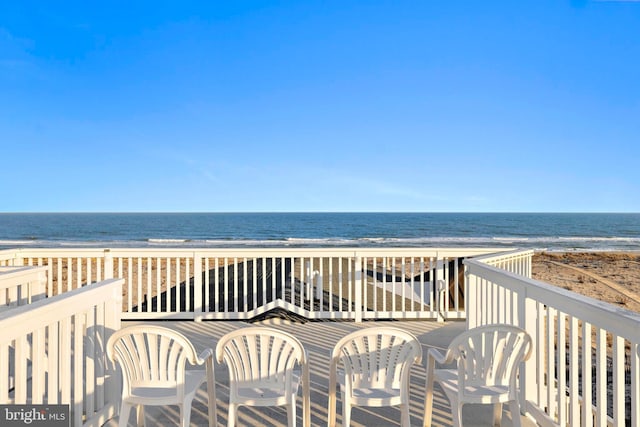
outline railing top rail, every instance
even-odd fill
[[[640,314],[555,286],[539,281],[518,275],[487,264],[482,259],[469,259],[464,261],[469,273],[480,276],[499,283],[502,287],[520,292],[526,297],[609,331],[619,336],[627,338],[640,344]]]
[[[88,248],[84,247],[54,248],[42,248],[31,247],[27,248],[21,248],[8,251],[0,251],[0,254],[8,253],[12,255],[11,258],[26,257],[42,257],[51,256],[51,254],[55,254],[57,256],[76,256],[80,253],[87,255],[96,254],[92,256],[100,256],[104,254],[105,250],[110,250],[107,248]]]
[[[32,280],[35,276],[36,280],[41,274],[46,274],[47,268],[43,267],[24,266],[22,267],[10,267],[0,266],[0,289],[5,289],[19,285],[28,282],[30,277]]]
[[[43,324],[49,324],[65,318],[70,311],[77,313],[87,310],[95,306],[96,302],[113,299],[118,307],[121,305],[123,279],[110,279],[41,300],[0,313],[0,342],[8,342],[29,333]]]
[[[0,250],[0,260],[9,260],[15,258],[16,253],[17,253],[22,249],[2,249],[4,250]]]
[[[511,259],[521,258],[533,255],[535,251],[531,249],[507,249],[502,252],[498,253],[495,252],[491,253],[485,253],[478,256],[474,257],[474,259],[490,265],[495,262],[505,261]]]
[[[91,248],[79,247],[77,248],[23,248],[12,251],[12,254],[28,257],[48,257],[55,256],[64,257],[85,256],[100,256],[108,251],[113,257],[126,256],[157,256],[161,257],[190,255],[196,253],[206,256],[268,256],[273,257],[290,255],[313,256],[325,256],[329,255],[344,256],[377,256],[381,255],[394,256],[422,256],[445,257],[465,257],[499,253],[511,250],[510,248],[445,248],[403,247],[337,247],[325,248],[291,247],[287,248],[277,247],[263,247],[259,248],[241,247],[207,248],[153,248],[149,247],[127,248]]]
[[[46,272],[47,268],[43,266],[0,266],[0,279],[11,278],[31,275],[38,272]]]

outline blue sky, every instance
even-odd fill
[[[333,211],[640,212],[640,1],[341,1],[90,2],[3,2],[0,11],[0,177],[3,183],[0,212],[62,211]]]

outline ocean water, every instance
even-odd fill
[[[0,248],[37,247],[344,247],[512,247],[554,251],[580,251],[591,250],[606,251],[623,250],[640,251],[640,214],[572,213],[0,213]]]

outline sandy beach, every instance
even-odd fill
[[[608,302],[629,310],[640,312],[640,252],[541,252],[534,255],[532,265],[532,275],[534,279],[546,282],[596,299]]]

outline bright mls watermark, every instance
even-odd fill
[[[0,405],[0,426],[24,426],[51,427],[70,427],[70,408],[68,404],[50,405],[27,405]]]

